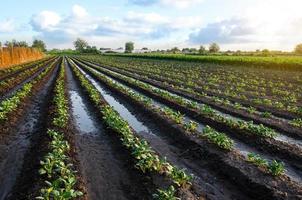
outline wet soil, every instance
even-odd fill
[[[198,111],[181,106],[171,101],[165,99],[156,94],[151,93],[118,78],[117,80],[128,86],[133,88],[146,95],[157,100],[162,103],[167,105],[174,109],[178,110],[193,118],[194,119],[210,125],[215,128],[219,131],[226,132],[232,135],[238,139],[245,142],[249,145],[255,146],[257,148],[261,151],[271,154],[277,155],[281,159],[285,159],[293,165],[296,169],[302,169],[301,157],[302,153],[302,149],[297,145],[293,145],[289,143],[282,141],[271,139],[262,139],[253,135],[251,135],[241,130],[235,131],[231,128],[226,127],[223,123],[218,123],[210,118],[205,118],[198,113]],[[112,77],[110,74],[104,73],[110,77]]]
[[[56,67],[53,72],[52,69],[46,78],[36,87],[32,92],[34,94],[27,103],[26,107],[23,107],[24,111],[24,115],[18,121],[16,125],[12,125],[11,129],[2,136],[1,143],[1,153],[0,163],[1,161],[0,177],[1,181],[4,180],[5,184],[1,184],[0,189],[0,199],[30,199],[28,191],[32,186],[37,176],[39,165],[40,156],[43,151],[45,142],[44,137],[48,106],[50,102],[49,94],[50,94],[53,88],[54,82],[57,72],[58,67]]]
[[[177,140],[171,143],[170,146],[167,142],[161,143],[159,139],[154,139],[154,134],[152,131],[148,130],[142,130],[142,127],[146,126],[146,124],[150,123],[151,119],[151,118],[147,113],[149,112],[141,113],[141,115],[142,115],[140,119],[145,118],[143,121],[143,125],[137,126],[138,123],[130,117],[129,116],[126,111],[120,111],[120,115],[124,116],[124,117],[134,128],[139,126],[141,130],[137,129],[136,131],[143,137],[147,139],[152,145],[150,145],[160,152],[164,152],[164,154],[171,156],[172,153],[171,152],[175,152],[175,148],[183,143],[182,141]],[[269,198],[269,196],[273,196],[276,194],[269,192],[273,188],[267,189],[265,185],[266,184],[262,185],[265,181],[269,185],[271,185],[272,181],[272,179],[265,177],[263,182],[258,178],[259,174],[260,173],[256,170],[252,170],[249,172],[252,172],[251,177],[252,177],[259,183],[249,183],[249,186],[245,185],[247,188],[241,188],[244,190],[246,189],[249,190],[254,197],[252,198],[261,199]],[[239,171],[233,168],[229,168],[233,173],[234,174],[229,177],[227,177],[236,182],[234,183],[240,184],[246,182],[248,183],[251,180],[243,180],[245,179],[243,174],[240,174],[240,172],[245,170],[245,175],[249,174],[246,170],[248,167],[242,161],[238,160],[236,155],[232,156],[231,157],[235,163],[235,160],[237,164],[232,165],[233,167],[237,165],[237,167],[241,168],[241,171],[239,169]],[[171,130],[167,129],[167,124],[164,123],[166,122],[160,123],[158,120],[157,123],[152,122],[155,129],[160,127],[163,128],[162,131],[157,132],[163,137],[167,136],[167,132],[168,133],[173,137],[173,132],[171,135]],[[214,165],[214,166],[218,164],[219,165],[218,163],[215,164],[215,160],[208,163],[203,165],[208,165],[210,171],[211,170],[224,171],[224,175],[226,173],[228,166],[224,166],[227,168],[224,170],[220,169],[218,170],[217,167],[213,167],[213,163]],[[118,103],[112,103],[113,100],[109,98],[106,99],[106,95],[102,94],[105,98],[114,108],[118,110],[120,106],[114,106]],[[283,185],[283,181],[279,182],[278,183],[281,189],[281,191],[291,190],[292,189],[288,189],[288,185]],[[134,113],[139,113],[140,108],[132,105],[133,106],[130,110]],[[188,149],[187,152],[189,155],[195,153],[199,152],[198,149],[193,149],[195,150]],[[119,99],[122,97],[115,92],[111,92],[111,96],[114,96],[115,99]],[[174,157],[176,161],[177,160],[182,159],[181,156],[177,157],[178,156],[172,156],[172,158]],[[190,146],[186,144],[179,148],[180,149],[186,149],[186,147]],[[253,189],[256,189],[258,192],[255,197],[253,193]],[[194,161],[196,164],[197,160],[192,161],[191,159],[190,162],[191,165]],[[122,105],[126,106],[126,104],[128,104],[123,101]],[[232,174],[232,172],[227,172],[228,175]],[[152,127],[151,125],[147,125],[148,128]],[[170,149],[168,148],[173,149],[169,152],[167,149]],[[190,167],[186,166],[189,170],[190,170]],[[294,187],[294,192],[297,188]],[[281,192],[275,191],[276,193],[280,193]],[[193,148],[194,146],[195,145],[191,145]],[[281,195],[287,195],[285,194],[287,193],[283,194]],[[110,93],[110,92],[107,91],[107,93]],[[262,177],[263,179],[263,175],[261,175]],[[261,185],[263,186],[259,186],[259,184]],[[248,189],[247,189],[248,187],[251,187]],[[262,195],[260,195],[261,193],[262,191]],[[200,154],[199,156],[196,157],[200,157]],[[238,181],[241,180],[242,182]],[[226,198],[226,196],[223,197]],[[132,123],[130,122],[133,121]],[[178,154],[181,155],[183,154]]]
[[[198,97],[190,93],[178,90],[168,85],[162,84],[167,80],[155,78],[155,80],[143,77],[131,71],[122,70],[111,68],[105,66],[101,66],[112,71],[134,78],[146,83],[160,88],[189,99],[202,103],[207,104],[218,110],[232,115],[233,116],[241,118],[245,120],[253,120],[255,123],[262,124],[275,129],[282,132],[282,133],[294,138],[298,139],[302,139],[302,132],[301,128],[294,127],[288,124],[288,120],[283,119],[279,118],[264,118],[257,114],[251,114],[246,112],[246,111],[234,109],[234,108],[229,106],[216,103],[205,97]],[[178,83],[171,83],[174,84]]]
[[[152,195],[155,189],[152,183],[151,177],[141,174],[138,170],[134,168],[134,162],[130,156],[128,151],[122,146],[118,138],[105,127],[95,109],[87,99],[87,95],[82,91],[79,85],[69,67],[67,69],[67,75],[69,96],[72,107],[70,113],[74,122],[74,136],[75,148],[79,162],[79,166],[83,176],[83,178],[86,183],[88,199],[96,200],[103,199],[122,200],[143,199],[151,199]]]

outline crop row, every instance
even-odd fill
[[[53,63],[42,72],[34,79],[28,83],[25,84],[18,90],[16,92],[13,96],[0,102],[0,120],[1,122],[7,120],[7,115],[17,109],[17,108],[24,98],[25,98],[30,95],[31,92],[34,85],[35,85],[45,77],[48,73],[54,66],[56,63],[56,61],[53,62]]]
[[[54,92],[54,100],[53,98],[54,110],[52,124],[51,128],[48,129],[47,133],[50,139],[49,149],[49,153],[47,153],[41,162],[41,167],[39,172],[45,181],[45,184],[40,191],[40,196],[36,197],[36,199],[51,200],[49,199],[60,200],[75,199],[83,194],[82,192],[76,189],[76,185],[77,181],[76,172],[73,165],[70,156],[69,158],[70,145],[66,139],[65,133],[68,123],[68,102],[66,97],[65,88],[65,68],[64,63],[62,61],[59,74],[57,78],[55,87]]]
[[[198,92],[193,88],[183,86],[187,83],[178,83],[174,78],[172,82],[166,78],[162,78],[154,77],[154,73],[150,73],[153,75],[143,75],[146,73],[138,73],[137,71],[121,68],[115,69],[117,68],[107,67],[103,67],[130,77],[138,79],[145,82],[153,84],[159,87],[172,92],[191,99],[211,105],[226,112],[229,112],[233,114],[250,120],[254,120],[258,123],[262,123],[271,127],[276,128],[279,130],[287,132],[290,134],[300,135],[296,133],[298,128],[302,127],[301,119],[288,120],[284,120],[276,117],[272,115],[272,113],[266,111],[264,112],[260,112],[254,107],[250,106],[246,107],[241,104],[237,102],[233,103],[227,99],[214,96],[209,96],[202,92]],[[291,129],[295,127],[297,129]]]
[[[178,104],[187,108],[196,110],[201,116],[211,118],[211,119],[224,124],[230,127],[235,129],[244,130],[251,134],[253,134],[262,137],[268,137],[273,138],[278,134],[274,130],[264,126],[261,124],[257,125],[252,122],[248,122],[241,120],[237,120],[230,118],[224,116],[219,113],[207,105],[199,104],[197,102],[189,100],[180,96],[172,94],[166,91],[155,87],[143,82],[123,75],[98,67],[97,69],[103,72],[110,74],[111,76],[119,78],[129,83],[139,87],[145,90],[156,94],[170,101]]]
[[[213,106],[226,112],[231,113],[236,116],[239,116],[245,119],[256,121],[258,123],[262,123],[266,125],[277,129],[286,133],[291,136],[301,137],[298,129],[302,127],[302,120],[300,119],[286,120],[274,117],[270,112],[261,112],[257,111],[255,107],[245,107],[239,103],[233,103],[226,99],[221,98],[213,96],[208,96],[204,94],[197,92],[191,88],[186,88],[181,84],[169,84],[165,79],[161,79],[161,81],[157,81],[153,79],[145,78],[145,76],[141,76],[134,72],[132,73],[124,70],[107,67],[103,67],[105,68],[119,73],[142,81],[158,87],[187,98]],[[82,62],[86,63],[85,61]]]
[[[107,126],[116,132],[120,138],[124,146],[129,150],[136,160],[136,167],[143,172],[154,172],[160,175],[164,175],[170,178],[177,187],[181,188],[190,186],[192,177],[186,173],[183,169],[180,169],[172,165],[164,159],[160,158],[158,154],[153,150],[145,140],[139,138],[130,127],[128,123],[120,117],[118,113],[104,101],[98,91],[72,62],[70,62],[73,70],[76,76],[79,80],[81,85],[89,95],[90,99],[92,100],[99,110],[103,117],[103,119]],[[176,199],[174,192],[175,192],[173,185],[168,188],[164,189],[159,189],[157,194],[153,195],[158,199]],[[170,198],[164,197],[166,196]]]
[[[198,132],[197,127],[197,123],[193,121],[187,122],[184,121],[184,115],[179,112],[177,112],[170,108],[166,106],[156,106],[152,103],[152,99],[142,95],[116,82],[102,74],[95,71],[90,68],[83,66],[83,68],[87,70],[96,77],[112,87],[122,92],[127,95],[134,100],[139,102],[143,104],[148,108],[156,112],[159,112],[160,115],[164,115],[177,124],[181,126],[189,132],[187,133],[193,134],[206,139],[212,143],[223,149],[228,150],[232,149],[233,145],[233,141],[229,137],[222,133],[220,133],[208,126],[204,129],[202,133]]]
[[[176,124],[181,128],[185,130],[187,134],[196,136],[201,139],[205,139],[221,148],[225,150],[233,150],[233,141],[229,137],[222,133],[215,131],[212,127],[207,126],[203,129],[202,133],[197,130],[197,123],[193,121],[187,122],[184,121],[184,116],[180,113],[173,110],[166,106],[160,107],[153,104],[151,99],[140,94],[136,92],[129,88],[122,85],[102,74],[97,72],[89,67],[82,65],[82,67],[99,80],[127,96],[137,102],[143,105],[147,108],[161,116],[165,116]],[[284,167],[283,163],[276,160],[274,160],[269,165],[267,161],[265,167],[266,172],[275,176],[278,176],[284,173]],[[248,154],[253,156],[253,153]],[[248,161],[252,161],[249,158]],[[263,167],[264,165],[258,166]],[[261,158],[260,156],[257,157]]]
[[[301,98],[301,93],[302,91],[299,84],[288,89],[281,89],[276,85],[281,80],[272,82],[265,83],[265,85],[254,88],[249,88],[255,80],[255,78],[250,78],[253,74],[261,72],[261,70],[246,74],[250,69],[235,70],[228,66],[229,71],[219,66],[214,66],[210,67],[202,66],[203,67],[187,64],[189,63],[175,63],[171,66],[167,64],[169,62],[160,61],[148,62],[144,60],[131,60],[119,61],[118,58],[104,56],[94,60],[96,60],[106,65],[133,71],[140,74],[159,78],[167,81],[174,85],[182,85],[197,91],[203,95],[207,92],[211,95],[218,96],[221,98],[229,98],[236,102],[238,100],[250,104],[252,99],[256,99],[251,103],[257,106],[264,106],[283,111],[285,109],[289,112],[293,112],[299,114],[300,110],[296,103],[297,98]],[[241,92],[249,92],[253,90],[250,96],[246,96]],[[267,93],[267,97],[263,93],[268,87],[271,90]],[[214,93],[215,89],[211,86],[219,86],[218,90]],[[267,77],[259,82],[266,82]],[[285,81],[287,82],[291,78],[286,77]],[[255,93],[256,92],[262,91],[260,95]],[[282,103],[283,96],[286,104]],[[223,76],[227,78],[227,80],[222,80]],[[273,96],[277,99],[269,99]],[[230,84],[234,81],[235,85]],[[300,89],[296,92],[294,90],[296,89]],[[244,72],[245,74],[237,75]],[[283,94],[289,92],[290,93],[285,95]],[[273,91],[277,91],[275,95]],[[236,79],[242,79],[240,81]]]
[[[301,70],[301,58],[296,56],[296,57],[291,56],[289,57],[284,56],[280,57],[266,57],[244,56],[196,56],[192,55],[172,54],[118,54],[118,56],[132,57],[143,58],[162,59],[167,60],[167,59],[184,61],[194,61],[206,63],[212,63],[237,65],[241,66],[242,65],[248,65],[252,67],[260,68],[264,66],[265,67],[273,69],[297,70]]]
[[[45,66],[45,64],[43,63],[41,63],[37,65],[36,66],[24,71],[20,73],[15,76],[9,78],[0,82],[0,93],[3,94],[7,92],[14,87],[15,87],[16,84],[20,83],[27,78],[31,76],[38,71],[41,67]]]
[[[37,61],[33,61],[28,63],[17,65],[13,67],[2,69],[0,69],[0,76],[1,78],[6,75],[9,74],[10,74],[26,69],[31,67],[31,66],[40,64],[44,62],[50,58],[48,57],[41,59]]]
[[[262,151],[272,154],[277,155],[279,158],[287,160],[293,165],[299,167],[301,162],[301,148],[298,146],[284,140],[274,139],[274,138],[278,133],[273,130],[262,125],[257,125],[247,121],[239,120],[222,115],[206,105],[199,105],[195,102],[191,103],[185,99],[177,100],[182,97],[175,96],[167,92],[130,78],[114,73],[115,75],[106,72],[109,71],[102,68],[102,72],[110,77],[112,77],[123,83],[140,91],[154,98],[167,105],[186,114],[192,118],[214,127],[219,131],[226,132],[236,138],[249,145],[251,145]],[[101,71],[101,69],[97,66],[97,70]],[[270,134],[265,135],[267,130]],[[185,104],[181,102],[187,102]]]

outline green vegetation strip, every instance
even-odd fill
[[[42,176],[46,175],[45,180],[45,184],[46,183],[40,191],[40,196],[36,197],[36,199],[51,200],[49,199],[60,200],[64,200],[76,199],[84,194],[80,191],[76,190],[76,185],[77,181],[76,176],[76,172],[72,163],[71,158],[67,155],[70,150],[70,146],[67,140],[65,139],[64,130],[67,127],[69,115],[68,114],[68,105],[65,92],[65,68],[63,62],[62,62],[59,75],[56,81],[54,102],[55,108],[55,116],[53,120],[54,129],[48,129],[47,133],[51,139],[50,145],[50,151],[44,158],[41,162],[41,168],[39,172]]]
[[[169,163],[164,159],[160,158],[157,154],[149,145],[146,141],[137,137],[126,121],[122,119],[116,111],[103,100],[99,92],[80,71],[78,68],[71,63],[72,68],[80,82],[81,86],[84,88],[89,95],[90,98],[94,103],[100,110],[103,116],[103,118],[108,127],[109,127],[117,133],[118,133],[121,140],[124,146],[132,152],[132,154],[137,161],[135,166],[143,172],[155,172],[161,175],[165,175],[170,178],[177,187],[186,187],[191,185],[192,176],[187,174],[183,169],[179,169]],[[158,193],[153,196],[158,199],[177,199],[174,197],[175,191],[174,186],[172,186],[167,189],[159,190],[158,189]],[[166,196],[170,197],[172,198],[162,198]]]
[[[205,117],[210,118],[215,121],[222,123],[231,128],[236,129],[242,130],[246,131],[251,134],[266,138],[273,138],[277,136],[277,133],[272,129],[267,127],[262,124],[257,125],[251,121],[237,120],[230,118],[228,118],[220,114],[208,105],[200,104],[194,101],[189,100],[177,95],[172,94],[164,90],[160,89],[138,80],[116,73],[109,70],[98,67],[97,69],[104,72],[108,73],[113,76],[123,80],[130,84],[134,85],[144,90],[148,91],[176,104],[178,104],[189,109],[193,109],[198,112],[201,116]]]
[[[0,82],[0,92],[4,92],[7,91],[7,88],[11,88],[14,87],[14,84],[17,79],[21,80],[19,82],[24,78],[29,77],[35,73],[36,72],[37,72],[40,67],[44,66],[44,63],[41,63],[34,67],[24,71],[19,74],[8,79]]]
[[[167,107],[157,107],[152,104],[152,99],[139,94],[128,88],[107,77],[107,76],[97,72],[86,66],[82,67],[88,71],[96,77],[112,87],[120,91],[134,100],[139,102],[143,104],[150,109],[161,114],[166,116],[177,124],[182,126],[189,134],[194,134],[200,137],[200,138],[204,138],[221,148],[227,150],[232,150],[234,143],[228,136],[222,133],[216,131],[212,128],[208,126],[204,128],[202,133],[198,132],[197,129],[198,124],[194,121],[186,122],[184,120],[184,115],[171,109]],[[270,163],[262,158],[258,155],[253,153],[249,153],[247,159],[250,162],[255,164],[256,166],[264,168],[266,172],[274,176],[279,176],[283,174],[285,170],[283,163],[276,160],[274,160]],[[260,160],[262,162],[259,164]]]
[[[158,59],[184,61],[190,61],[206,63],[214,63],[228,65],[228,64],[235,65],[247,65],[253,67],[257,67],[259,68],[264,67],[272,69],[276,69],[293,70],[302,71],[302,58],[299,56],[275,56],[269,57],[247,56],[221,56],[209,55],[203,56],[195,55],[173,54],[110,54],[108,55],[113,56],[128,57],[137,58]],[[106,55],[108,54],[103,54]]]
[[[184,115],[169,108],[165,106],[163,107],[157,107],[152,104],[152,99],[144,96],[124,86],[101,74],[96,72],[90,68],[84,66],[84,68],[98,78],[114,88],[121,91],[124,94],[128,96],[134,100],[139,102],[143,104],[148,108],[158,113],[167,117],[174,122],[185,129],[188,133],[196,135],[200,138],[206,139],[212,143],[223,149],[227,150],[231,150],[234,144],[233,140],[223,133],[217,132],[212,128],[208,126],[204,129],[202,133],[197,131],[197,123],[193,121],[187,122],[184,121]]]
[[[32,90],[33,86],[39,82],[42,78],[44,78],[56,62],[54,62],[48,67],[33,80],[28,83],[24,84],[13,96],[7,99],[0,102],[0,122],[6,121],[7,119],[7,115],[17,109],[17,108],[25,97],[29,96]]]
[[[273,162],[268,162],[268,161],[262,158],[261,157],[260,155],[252,153],[249,153],[248,156],[248,161],[254,164],[259,167],[263,168],[269,173],[274,176],[279,176],[283,174],[285,170],[284,168],[284,164],[283,163],[276,160],[271,161]]]

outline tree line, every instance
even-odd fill
[[[33,45],[29,45],[26,41],[18,41],[14,39],[10,41],[6,41],[4,44],[4,46],[8,48],[21,47],[29,47],[36,48],[43,52],[46,52],[46,45],[44,41],[35,39],[32,44]],[[0,47],[2,47],[2,43],[0,41]]]

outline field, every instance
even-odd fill
[[[6,69],[0,70],[0,199],[52,199],[135,200],[152,199],[165,200],[238,199],[242,200],[255,199],[259,200],[278,199],[302,199],[302,81],[301,58],[297,57],[272,58],[258,57],[181,56],[144,54],[140,55],[90,55],[53,56]]]

